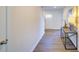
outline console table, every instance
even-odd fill
[[[77,31],[71,31],[69,28],[65,28],[63,27],[61,28],[61,38],[64,38],[62,39],[63,40],[63,43],[66,50],[77,50],[77,45],[79,44],[77,42],[78,42],[78,34],[77,34]],[[75,36],[75,39],[72,39],[75,40],[75,45],[70,37],[72,37]],[[70,48],[69,46],[72,46],[73,48]],[[63,34],[62,34],[63,33]],[[63,35],[63,36],[62,35]],[[69,44],[69,45],[68,44]]]

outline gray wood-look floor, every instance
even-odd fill
[[[65,50],[63,43],[60,37],[60,31],[58,30],[46,30],[44,36],[43,37],[38,44],[34,51],[35,52],[76,52],[76,50]]]

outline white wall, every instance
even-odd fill
[[[68,18],[69,16],[69,10],[73,8],[71,7],[65,7],[63,11],[63,26],[66,21],[67,26],[69,26]]]
[[[51,18],[47,18],[46,21],[46,29],[60,29],[61,27],[61,22],[63,18],[63,10],[54,10],[50,11],[46,11],[46,14],[52,14],[53,17]]]
[[[39,7],[8,7],[8,51],[33,51],[33,50],[39,41],[42,37],[44,33],[44,20],[41,16],[40,18],[41,12],[41,8]]]

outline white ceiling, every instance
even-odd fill
[[[65,8],[72,8],[74,6],[42,6],[42,8],[44,11],[48,11],[57,10],[58,11],[59,10],[63,10]]]
[[[49,11],[54,10],[62,10],[66,7],[64,6],[44,6],[42,7],[44,11],[45,9],[46,11],[51,10]]]

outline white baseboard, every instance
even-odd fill
[[[31,50],[28,52],[33,52],[36,47],[37,46],[39,42],[42,38],[45,33],[44,31],[43,33],[39,39],[38,41],[37,39],[37,41],[33,46]]]

